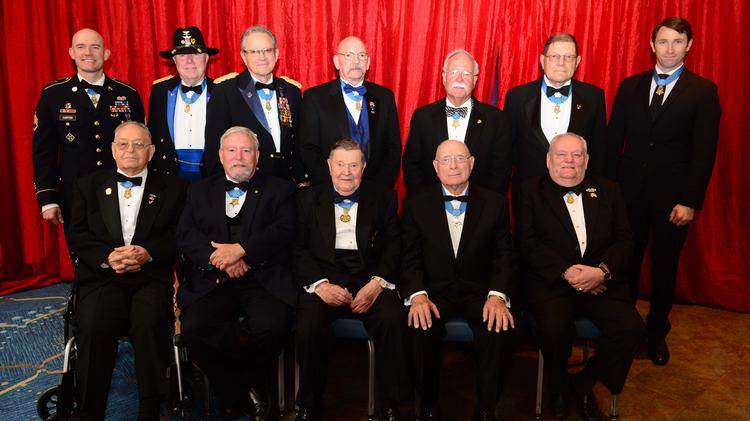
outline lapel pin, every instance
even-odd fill
[[[108,188],[105,189],[105,194],[107,195],[111,195],[112,193],[112,189],[108,187]]]
[[[477,124],[481,124],[482,122],[482,121],[480,118],[478,121],[477,119]]]
[[[375,113],[375,103],[373,101],[369,101],[369,103],[370,113],[373,114]]]
[[[577,104],[576,107],[577,110],[581,110],[581,108],[582,108],[580,104]]]
[[[259,190],[255,189],[257,190],[254,190],[254,194],[259,194]]]
[[[74,86],[71,88],[72,92],[76,92],[78,91],[78,87],[76,86]]]
[[[586,191],[591,194],[590,195],[591,198],[596,198],[598,197],[596,193],[597,189],[595,188],[587,188]]]
[[[246,95],[247,95],[248,98],[252,98],[253,95],[251,91],[250,93],[249,90]]]
[[[156,199],[156,195],[152,193],[150,193],[148,199],[148,204],[150,204],[154,203],[155,199]]]

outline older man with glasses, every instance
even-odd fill
[[[396,105],[393,92],[386,87],[364,80],[371,63],[371,57],[364,42],[355,36],[348,36],[340,42],[333,57],[333,63],[339,74],[339,78],[306,90],[303,102],[301,138],[301,154],[306,167],[310,173],[313,182],[317,184],[331,182],[326,162],[333,143],[344,138],[350,138],[358,142],[364,151],[367,164],[363,177],[392,189],[399,172],[401,142]]]

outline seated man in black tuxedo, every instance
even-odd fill
[[[166,391],[166,370],[169,364],[170,336],[173,318],[171,270],[176,257],[175,232],[176,221],[184,205],[186,182],[175,176],[147,170],[147,164],[155,152],[148,129],[141,123],[127,120],[116,128],[111,149],[117,168],[100,171],[79,179],[74,185],[71,225],[69,238],[76,265],[76,285],[79,289],[74,325],[78,356],[76,371],[79,387],[79,414],[81,420],[103,420],[120,336],[129,335],[133,342],[139,397],[138,420],[158,420],[160,403]]]
[[[629,296],[625,273],[633,253],[633,241],[623,197],[617,185],[605,179],[586,175],[588,157],[585,140],[576,134],[566,133],[552,138],[546,160],[550,175],[528,179],[521,187],[516,233],[524,265],[524,291],[537,324],[538,334],[552,392],[550,406],[555,419],[566,419],[568,410],[564,387],[567,374],[567,364],[575,334],[574,320],[577,315],[589,318],[603,332],[595,356],[590,360],[585,369],[572,378],[571,388],[577,399],[579,416],[585,420],[596,420],[602,418],[591,390],[595,382],[600,380],[613,394],[621,392],[633,359],[645,334],[644,325]]]
[[[207,374],[227,418],[237,418],[245,409],[254,420],[277,419],[279,410],[270,403],[269,391],[276,359],[286,343],[291,330],[292,310],[296,304],[297,292],[293,285],[288,255],[295,235],[296,219],[293,197],[295,187],[290,181],[255,172],[260,152],[258,138],[251,130],[244,127],[232,127],[221,136],[218,156],[225,172],[197,181],[188,188],[187,204],[177,227],[177,244],[192,264],[187,280],[180,287],[177,298],[181,310],[182,332],[193,360]],[[238,318],[243,316],[247,339],[238,335]]]
[[[477,355],[477,390],[478,400],[474,413],[474,420],[495,420],[495,408],[503,382],[504,355],[508,331],[514,327],[514,319],[509,310],[511,285],[516,275],[517,255],[513,249],[509,232],[508,203],[504,196],[469,182],[474,162],[467,145],[457,140],[446,140],[438,146],[432,165],[440,182],[406,198],[403,207],[403,256],[402,291],[409,307],[408,325],[414,327],[411,334],[414,341],[415,381],[421,404],[420,420],[439,419],[438,397],[439,349],[445,332],[444,321],[456,315],[466,319],[473,330]]]
[[[404,311],[395,288],[400,267],[400,224],[397,214],[396,192],[373,181],[361,180],[365,167],[364,151],[355,140],[345,139],[334,143],[327,161],[331,182],[315,186],[298,194],[298,234],[294,252],[294,274],[301,291],[299,301],[295,337],[297,358],[300,368],[300,380],[297,400],[299,407],[296,421],[315,419],[320,416],[330,335],[330,324],[336,317],[353,316],[363,321],[370,337],[374,339],[381,411],[380,420],[401,420],[398,405],[409,393],[403,343],[405,330]]]

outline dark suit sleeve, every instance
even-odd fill
[[[493,141],[489,180],[482,180],[488,188],[503,195],[507,194],[509,180],[511,175],[512,155],[512,131],[510,123],[506,115],[497,109],[497,114],[496,130],[491,141]]]
[[[137,121],[145,124],[145,114],[144,107],[142,101],[138,92],[133,90],[134,100],[130,102],[131,110],[130,120]]]
[[[387,119],[386,134],[381,138],[385,141],[384,150],[384,157],[381,168],[379,168],[375,180],[381,184],[388,187],[392,187],[395,183],[399,170],[401,159],[401,149],[402,147],[396,103],[393,95],[390,91],[386,91],[385,101],[390,105],[387,108]]]
[[[590,139],[586,139],[589,157],[589,163],[587,169],[587,173],[604,176],[607,175],[605,171],[606,166],[607,142],[606,111],[605,98],[603,92],[597,89],[595,102],[596,104],[595,110],[593,131]]]
[[[203,233],[199,227],[196,211],[201,208],[201,198],[198,193],[197,185],[193,185],[188,189],[186,203],[178,222],[175,236],[177,245],[184,255],[192,262],[199,267],[205,267],[209,262],[210,256],[215,249],[211,245],[212,240]]]
[[[289,248],[294,244],[297,220],[294,197],[295,187],[290,181],[282,184],[275,184],[271,187],[278,190],[273,193],[274,199],[269,201],[267,211],[273,220],[260,230],[252,233],[247,237],[241,239],[240,244],[246,252],[245,261],[251,268],[255,267],[273,259],[275,255],[284,252],[288,253]],[[255,211],[260,212],[261,208]]]
[[[318,100],[318,96],[315,92],[304,95],[302,102],[302,122],[300,132],[300,154],[303,162],[314,184],[318,184],[326,182],[329,178],[326,162],[329,151],[324,151],[322,147],[320,114],[321,106]]]
[[[222,83],[214,85],[211,97],[207,104],[205,134],[204,163],[204,170],[203,174],[204,178],[223,171],[218,154],[220,139],[223,134],[230,126],[230,119],[229,104],[227,94],[227,90],[232,81],[226,81]]]
[[[611,210],[613,213],[613,240],[603,255],[599,260],[604,263],[613,275],[613,280],[621,279],[625,280],[624,274],[628,269],[633,256],[634,244],[633,235],[629,223],[628,215],[624,199],[618,184],[613,183],[606,186],[611,199]]]
[[[421,126],[419,114],[419,110],[412,115],[410,125],[410,129],[404,149],[403,158],[403,173],[404,183],[408,192],[415,192],[425,185],[427,178],[422,169],[422,160],[424,153],[422,150],[424,146],[422,137],[420,132]]]
[[[413,293],[426,289],[424,281],[424,267],[422,243],[424,239],[415,219],[419,216],[416,215],[408,198],[404,201],[402,213],[403,222],[402,249],[402,274],[400,290],[404,299],[408,299]]]
[[[546,281],[550,285],[556,282],[563,281],[561,276],[574,262],[569,261],[562,256],[552,247],[547,243],[551,240],[543,238],[536,225],[543,222],[536,220],[536,210],[539,204],[534,203],[534,197],[539,195],[538,182],[533,184],[526,183],[520,190],[516,229],[516,236],[523,259],[528,268]]]
[[[148,115],[147,126],[152,136],[152,141],[155,147],[155,151],[153,159],[149,163],[149,168],[153,168],[162,171],[166,170],[163,160],[159,158],[165,154],[163,143],[157,139],[158,127],[159,122],[155,120],[166,111],[158,109],[160,101],[157,98],[161,93],[158,85],[152,85],[152,89],[149,96]]]
[[[101,212],[95,198],[85,192],[93,192],[94,189],[83,183],[90,183],[91,178],[87,177],[74,183],[69,236],[71,250],[79,260],[78,264],[87,267],[95,272],[100,268],[102,263],[107,263],[107,258],[114,248],[105,238],[93,232],[88,225],[90,213]]]
[[[505,98],[504,107],[504,112],[508,119],[510,126],[511,150],[511,166],[516,165],[520,159],[519,150],[519,122],[521,117],[520,114],[520,101],[518,91],[519,90],[514,88],[508,91]]]
[[[715,160],[718,138],[721,110],[716,86],[712,82],[709,87],[705,88],[702,95],[697,101],[697,108],[693,125],[692,149],[690,155],[689,171],[686,182],[686,187],[679,203],[697,210],[702,208],[706,189],[711,176]]]
[[[153,261],[158,262],[166,260],[173,260],[175,256],[176,246],[175,236],[176,234],[177,220],[176,218],[185,207],[187,182],[182,179],[175,177],[168,177],[168,183],[169,194],[172,198],[168,206],[163,206],[161,211],[175,216],[167,227],[158,231],[152,230],[144,241],[140,245],[147,250]]]
[[[397,196],[395,191],[389,189],[380,207],[383,213],[384,225],[384,232],[378,235],[384,235],[385,245],[376,268],[374,275],[379,276],[389,282],[398,285],[398,277],[400,269],[401,255],[401,224],[397,214]]]
[[[292,256],[293,262],[293,269],[295,281],[300,288],[311,284],[326,277],[319,265],[316,258],[312,252],[312,247],[316,245],[311,243],[311,235],[310,230],[317,225],[313,223],[314,214],[313,209],[314,196],[309,189],[297,195],[296,201],[297,207],[297,234]]]
[[[58,159],[59,150],[57,134],[55,124],[55,116],[49,105],[50,100],[43,89],[35,113],[35,125],[32,144],[32,152],[35,186],[39,207],[53,203],[59,203],[57,188],[57,181],[59,176]]]
[[[612,180],[617,179],[617,169],[621,152],[624,144],[626,115],[627,111],[627,89],[624,85],[626,81],[622,81],[619,86],[613,103],[607,131],[607,143],[605,153],[606,168],[603,175]]]
[[[492,260],[492,271],[490,281],[490,289],[512,296],[518,274],[518,255],[512,244],[509,228],[509,220],[507,202],[504,207],[503,212],[499,220],[501,221],[500,226],[495,230],[494,247],[494,254]]]

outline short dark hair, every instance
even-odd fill
[[[350,138],[344,138],[335,142],[332,147],[329,156],[331,158],[335,150],[343,150],[350,151],[357,150],[362,153],[362,160],[365,161],[365,155],[364,151],[359,143],[354,140]]]
[[[664,19],[655,26],[652,32],[651,41],[654,42],[657,34],[659,30],[663,27],[671,29],[681,34],[686,34],[688,42],[692,39],[693,35],[691,26],[689,22],[685,19],[681,17],[677,16],[673,16]]]
[[[572,42],[574,45],[576,54],[578,57],[578,46],[577,42],[575,38],[572,34],[565,32],[557,32],[559,33],[554,33],[550,35],[550,36],[546,41],[543,48],[543,55],[546,55],[548,51],[550,45],[555,42]]]

